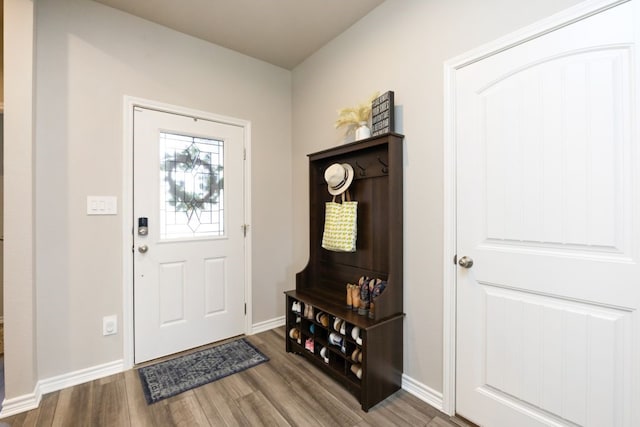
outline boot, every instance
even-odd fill
[[[360,290],[358,286],[354,285],[351,290],[352,290],[352,309],[353,311],[357,311],[360,305]]]
[[[369,304],[370,302],[369,280],[365,280],[360,289],[360,301],[358,313],[360,315],[368,315]]]

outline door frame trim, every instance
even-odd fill
[[[238,126],[244,128],[244,138],[243,142],[245,154],[243,178],[244,182],[244,223],[251,225],[251,121],[239,119],[184,107],[126,95],[123,98],[123,161],[122,184],[122,200],[121,204],[123,253],[122,264],[123,303],[121,328],[123,340],[123,367],[126,371],[134,366],[134,324],[133,273],[134,269],[133,248],[133,141],[134,129],[133,108],[137,107],[193,117],[229,125]],[[251,261],[252,233],[248,232],[245,238],[244,257],[244,295],[246,307],[244,334],[250,334],[252,321],[252,292]]]
[[[457,287],[456,275],[457,267],[453,262],[456,251],[457,206],[456,205],[457,145],[455,125],[457,119],[455,98],[456,90],[456,75],[457,71],[476,62],[544,35],[571,24],[632,0],[589,0],[559,12],[528,26],[448,60],[444,64],[444,136],[443,177],[444,181],[443,228],[443,384],[442,411],[453,416],[456,411],[456,325],[457,307],[456,303]]]

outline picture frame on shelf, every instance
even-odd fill
[[[395,121],[394,118],[394,91],[387,91],[372,101],[371,122],[371,136],[375,136],[382,135],[387,133],[394,132]]]

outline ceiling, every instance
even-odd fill
[[[385,0],[180,0],[95,0],[95,1],[192,36],[205,40],[287,69],[291,69],[345,30]]]

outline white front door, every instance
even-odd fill
[[[457,268],[456,412],[481,426],[640,426],[640,189],[639,90],[640,2],[634,0],[565,26],[464,67],[456,72],[457,216],[457,258],[474,262]]]
[[[244,140],[242,127],[174,114],[135,107],[134,114],[134,360],[138,363],[244,333],[244,240],[243,225],[244,211],[243,166]]]

